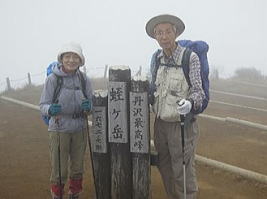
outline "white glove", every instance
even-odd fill
[[[181,99],[179,103],[178,101],[178,105],[177,110],[180,115],[185,115],[189,113],[192,107],[192,104],[189,100],[183,99],[182,100]]]

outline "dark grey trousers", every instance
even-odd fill
[[[159,156],[159,162],[158,167],[161,174],[166,191],[169,199],[183,199],[183,185],[184,181],[183,180],[183,159],[181,135],[181,127],[180,122],[167,122],[160,119],[156,117],[154,127],[154,137],[155,147],[158,152]],[[199,134],[198,127],[196,120],[186,118],[185,125],[185,154],[186,176],[186,181],[187,199],[195,199],[198,189],[195,170],[195,166],[194,157],[195,159],[196,146]]]

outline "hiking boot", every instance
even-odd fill
[[[63,199],[64,190],[64,186],[63,184],[60,188],[60,186],[56,184],[52,184],[51,187],[51,193],[52,199]],[[60,194],[62,194],[62,197],[60,197]]]
[[[82,188],[82,178],[78,179],[70,179],[69,182],[69,190],[68,195],[69,193],[69,199],[78,199],[79,197],[80,192],[81,194]]]

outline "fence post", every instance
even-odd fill
[[[148,92],[147,94],[149,84],[147,80],[137,76],[131,80],[130,105],[130,147],[132,154],[133,178],[133,199],[148,199],[150,196],[150,142],[150,128],[149,122],[150,122],[148,102]]]
[[[139,66],[139,70],[137,71],[136,76],[141,76],[142,70],[142,66]]]
[[[7,85],[7,89],[9,92],[12,88],[11,87],[10,80],[7,76],[6,81]]]
[[[107,73],[108,65],[105,65],[104,75],[104,79],[108,78],[107,77]]]
[[[28,75],[28,85],[32,85],[32,83],[30,73],[26,74]]]
[[[131,72],[129,67],[113,67],[109,68],[109,74],[108,97],[108,107],[109,129],[109,137],[111,156],[111,199],[132,199],[132,169],[130,148],[129,137],[129,127],[128,123],[129,119],[129,101],[128,103],[129,95],[129,89],[131,76]]]
[[[93,159],[95,178],[95,183],[97,199],[111,199],[111,182],[110,159],[110,149],[108,143],[108,131],[107,108],[107,91],[97,90],[93,97],[93,126],[93,130],[91,135],[92,145]]]

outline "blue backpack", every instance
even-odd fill
[[[62,76],[60,76],[56,75],[57,81],[57,83],[53,94],[52,103],[57,103],[60,91],[63,84],[63,80]],[[85,89],[86,91],[86,83],[83,75],[81,71],[78,68],[78,74],[81,82],[81,86],[84,97],[87,99],[88,99],[87,96]],[[52,73],[54,68],[59,66],[59,62],[55,61],[48,65],[46,72],[47,76],[48,76]],[[52,116],[45,115],[41,115],[41,116],[43,120],[46,125],[49,125],[49,121],[51,117]]]
[[[63,78],[61,76],[57,76],[56,74],[57,80],[57,82],[56,87],[54,91],[53,96],[52,103],[56,103],[57,101],[57,99],[63,83]],[[47,68],[46,73],[48,77],[51,73],[52,73],[54,68],[58,66],[59,62],[55,62],[57,61],[50,63],[49,66]],[[45,115],[41,115],[42,119],[46,125],[49,125],[49,121],[51,117],[52,116]]]
[[[200,64],[201,66],[200,71],[202,82],[202,87],[204,91],[205,95],[205,97],[202,103],[202,107],[200,109],[191,111],[195,114],[198,114],[203,112],[207,107],[209,102],[209,66],[207,56],[207,54],[209,47],[207,43],[203,41],[201,41],[179,40],[178,42],[180,46],[187,48],[184,52],[182,60],[182,66],[185,77],[190,88],[191,85],[189,75],[189,66],[190,56],[193,50],[198,56],[200,60]],[[158,67],[159,69],[160,60],[158,59],[157,58],[161,50],[157,50],[153,55],[152,57],[151,64],[151,68],[152,78],[150,90],[150,96],[155,90],[155,83]]]

